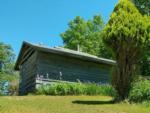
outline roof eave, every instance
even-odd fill
[[[41,48],[40,46],[36,46],[36,48],[38,51],[42,51],[46,52],[51,53],[62,55],[73,57],[83,59],[81,60],[85,60],[86,57],[86,60],[95,62],[96,63],[101,63],[102,64],[115,66],[116,65],[116,61],[107,59],[103,60],[99,58],[95,58],[88,56],[81,55],[83,56],[76,54],[72,53],[68,53],[63,51],[56,50],[58,51],[48,48],[42,48],[44,47]],[[108,61],[105,61],[106,60]]]
[[[19,62],[21,58],[22,51],[25,45],[27,45],[31,46],[32,45],[27,42],[25,41],[24,40],[21,46],[21,50],[20,48],[19,54],[14,67],[14,70],[18,71],[19,69]]]
[[[15,70],[19,70],[19,62],[20,62],[23,49],[25,46],[30,46],[34,48],[35,50],[42,51],[46,52],[51,53],[62,55],[71,56],[69,57],[79,58],[83,60],[86,60],[91,61],[97,63],[105,64],[106,65],[115,66],[116,64],[117,63],[113,60],[111,60],[103,58],[95,58],[91,56],[84,55],[82,54],[83,55],[80,54],[68,52],[57,49],[49,48],[43,46],[39,46],[37,45],[31,44],[25,41],[23,41],[19,54],[14,68]]]

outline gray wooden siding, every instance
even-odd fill
[[[20,78],[19,92],[20,96],[22,94],[27,94],[25,93],[30,92],[34,90],[35,88],[35,83],[36,85],[35,80],[35,79],[37,71],[36,64],[36,57],[37,53],[35,52],[25,61],[27,62],[25,62],[21,65],[20,74],[21,75]]]
[[[93,62],[86,61],[73,58],[70,57],[60,56],[53,54],[41,52],[38,52],[38,59],[37,64],[38,72],[36,72],[40,75],[47,76],[48,73],[49,77],[49,78],[58,80],[61,79],[67,81],[73,81],[71,82],[77,81],[77,79],[81,81],[82,82],[89,82],[104,83],[108,83],[109,79],[109,73],[110,67],[105,65],[93,63]],[[61,73],[63,75],[60,77]]]

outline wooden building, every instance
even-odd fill
[[[19,70],[20,72],[20,78],[19,93],[22,94],[26,94],[35,90],[37,84],[36,79],[40,77],[42,78],[46,78],[50,80],[58,80],[71,82],[75,82],[79,80],[82,82],[87,82],[104,83],[108,83],[109,81],[110,70],[113,65],[115,65],[115,61],[107,59],[101,58],[81,52],[62,48],[58,47],[59,48],[50,48],[45,46],[32,44],[27,42],[23,42],[17,61],[15,66],[15,70]]]

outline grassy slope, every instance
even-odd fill
[[[25,97],[0,97],[0,113],[150,113],[150,108],[142,106],[143,105],[131,105],[123,103],[117,104],[110,103],[111,97],[99,96],[27,96]]]

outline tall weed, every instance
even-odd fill
[[[42,85],[37,89],[37,94],[50,95],[99,95],[114,96],[116,95],[116,93],[112,86],[110,85],[103,85],[91,84],[75,83],[54,83],[56,84]]]

